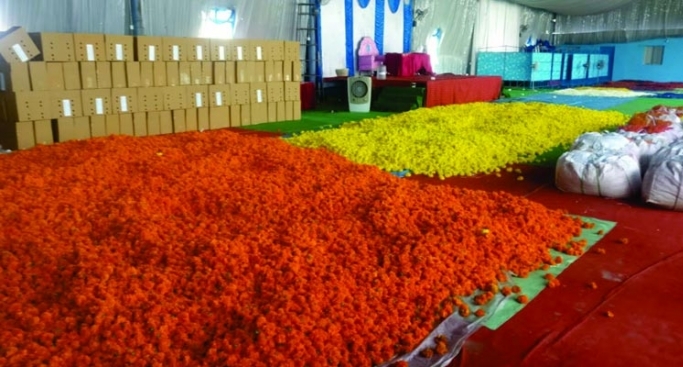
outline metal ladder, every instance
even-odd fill
[[[315,83],[316,91],[319,100],[322,98],[323,87],[322,72],[322,58],[320,45],[321,41],[319,22],[320,22],[319,5],[320,0],[298,0],[296,6],[295,38],[300,44],[300,58],[302,61],[302,80]]]

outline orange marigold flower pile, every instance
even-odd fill
[[[520,197],[423,184],[394,177],[371,166],[356,165],[325,150],[303,150],[276,139],[242,136],[226,131],[141,138],[113,137],[37,148],[0,157],[0,305],[0,366],[42,364],[54,366],[117,365],[172,366],[372,366],[416,347],[445,316],[442,312],[445,302],[453,312],[468,313],[459,298],[492,288],[508,271],[517,274],[537,270],[539,263],[552,263],[549,247],[578,251],[578,245],[562,246],[581,230],[581,222]],[[481,228],[491,229],[481,237]]]

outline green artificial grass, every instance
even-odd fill
[[[506,98],[517,98],[529,96],[542,93],[548,93],[556,90],[557,89],[541,88],[536,88],[534,89],[518,87],[503,87],[503,96]]]
[[[391,115],[393,113],[387,112],[380,112],[372,111],[368,113],[353,113],[346,111],[331,111],[302,111],[302,118],[298,121],[287,121],[254,125],[243,127],[244,129],[269,132],[276,132],[286,134],[298,133],[304,131],[320,130],[337,127],[346,122],[358,121],[365,119]]]
[[[609,110],[619,111],[623,113],[629,115],[640,112],[644,112],[657,105],[674,106],[683,106],[683,99],[655,98],[639,98],[614,107]]]

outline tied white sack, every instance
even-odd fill
[[[570,150],[578,150],[590,152],[602,152],[611,151],[631,155],[638,160],[639,156],[639,147],[630,139],[622,134],[612,132],[606,133],[590,132],[581,135],[575,140]]]
[[[650,161],[653,155],[661,149],[669,145],[683,136],[683,128],[677,124],[673,124],[671,128],[663,132],[650,134],[624,131],[619,131],[619,133],[629,139],[638,147],[640,164],[642,172],[646,172],[650,164]]]
[[[616,152],[592,152],[573,150],[563,154],[557,162],[555,176],[555,184],[561,191],[612,198],[625,198],[633,196],[639,193],[641,188],[641,175],[640,166],[636,158],[630,155]]]
[[[668,209],[679,211],[683,211],[683,178],[683,155],[678,155],[667,158],[656,165],[652,165],[646,173],[643,181],[642,196],[645,202],[652,204]]]
[[[683,140],[679,139],[668,145],[660,149],[651,157],[650,162],[650,167],[656,166],[660,164],[669,158],[676,156],[683,156]]]

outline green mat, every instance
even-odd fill
[[[521,287],[522,293],[528,297],[530,301],[537,297],[540,292],[546,288],[547,280],[542,277],[547,273],[557,276],[575,262],[579,257],[563,254],[554,250],[551,250],[552,257],[561,256],[563,259],[562,263],[551,267],[548,271],[542,270],[534,271],[526,278],[513,278],[515,284]],[[587,217],[581,217],[584,221],[596,224],[593,229],[583,229],[581,234],[576,240],[586,239],[587,243],[584,254],[610,231],[615,227],[616,223]],[[499,308],[483,324],[488,328],[494,330],[502,325],[525,307],[510,297],[499,306]],[[601,230],[604,232],[601,236],[596,233]],[[557,289],[548,291],[562,291]]]
[[[683,99],[655,98],[637,98],[637,99],[630,101],[612,108],[610,110],[618,111],[626,114],[631,115],[635,113],[642,112],[646,111],[657,105],[674,106],[679,106],[683,105]]]
[[[319,130],[336,127],[346,122],[357,121],[364,119],[390,115],[390,112],[380,112],[372,111],[368,113],[353,113],[346,111],[303,111],[301,120],[297,121],[287,121],[254,125],[242,127],[245,129],[255,131],[276,132],[288,134],[295,133],[304,131]]]

